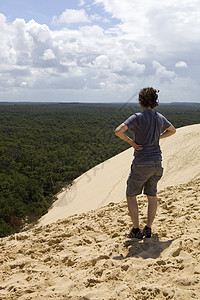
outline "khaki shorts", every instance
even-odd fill
[[[129,196],[135,196],[141,194],[143,190],[145,194],[151,196],[156,196],[157,190],[157,183],[161,178],[163,174],[163,170],[161,161],[159,160],[155,160],[157,161],[151,161],[140,163],[135,163],[133,162],[131,166],[131,171],[128,178],[127,183],[126,195]]]

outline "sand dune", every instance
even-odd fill
[[[118,300],[131,299],[135,300],[164,299],[184,300],[199,299],[200,293],[200,268],[199,233],[200,179],[178,186],[166,188],[158,193],[159,201],[158,213],[153,228],[153,238],[140,241],[133,239],[128,241],[122,234],[130,230],[131,225],[125,200],[118,203],[111,203],[101,208],[67,218],[45,226],[37,226],[30,230],[16,234],[6,238],[0,239],[0,299],[41,300],[46,299],[97,300]],[[140,225],[144,226],[146,219],[146,213],[147,205],[145,197],[139,195]]]
[[[41,218],[40,224],[46,225],[74,214],[78,214],[89,211],[89,210],[99,208],[111,202],[117,203],[125,199],[125,195],[126,181],[129,173],[131,162],[133,158],[133,149],[131,148],[104,162],[93,168],[76,179],[71,187],[58,194],[58,199],[48,213]],[[163,155],[164,174],[158,185],[158,189],[162,189],[168,186],[177,185],[182,183],[186,183],[199,177],[200,175],[200,124],[196,124],[177,129],[176,134],[160,142]]]
[[[8,299],[33,300],[53,299],[90,300],[118,300],[131,299],[135,300],[164,299],[184,300],[200,298],[200,256],[199,231],[200,185],[200,159],[199,155],[200,139],[200,124],[179,128],[176,134],[161,143],[164,161],[165,173],[159,184],[158,198],[159,202],[157,215],[153,227],[153,234],[152,238],[139,241],[135,239],[127,240],[123,235],[132,227],[125,199],[125,184],[129,171],[133,150],[129,149],[92,169],[75,180],[71,188],[61,192],[49,213],[33,228],[0,240],[0,300]],[[146,222],[147,201],[144,195],[139,195],[138,200],[140,216],[140,227],[144,226]]]

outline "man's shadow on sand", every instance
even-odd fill
[[[132,257],[141,257],[144,259],[150,258],[154,258],[154,259],[158,258],[163,251],[171,245],[171,243],[176,239],[173,239],[165,241],[159,241],[158,234],[153,234],[151,238],[147,238],[142,240],[135,239],[135,238],[127,240],[124,243],[124,247],[129,247],[128,252],[125,257],[122,255],[113,257],[113,259],[120,260],[127,259],[125,258]]]

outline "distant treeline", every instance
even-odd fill
[[[47,212],[54,199],[54,195],[63,187],[71,184],[74,179],[92,167],[128,148],[128,144],[117,138],[114,134],[114,129],[132,114],[141,110],[138,104],[83,104],[79,103],[61,104],[22,104],[18,105],[12,104],[6,105],[5,103],[0,106],[0,222],[0,237],[13,233],[21,229],[25,223],[29,223],[36,220]],[[200,123],[200,104],[168,104],[159,106],[157,110],[163,114],[174,124],[176,128],[191,124]]]

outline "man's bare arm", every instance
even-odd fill
[[[138,145],[130,138],[125,134],[125,131],[128,130],[128,126],[124,123],[122,123],[122,124],[118,126],[115,130],[115,135],[116,135],[121,139],[129,143],[135,150],[137,152],[143,148],[142,145]]]
[[[162,139],[170,136],[176,133],[176,130],[174,126],[172,125],[164,131],[160,136],[160,139]]]

